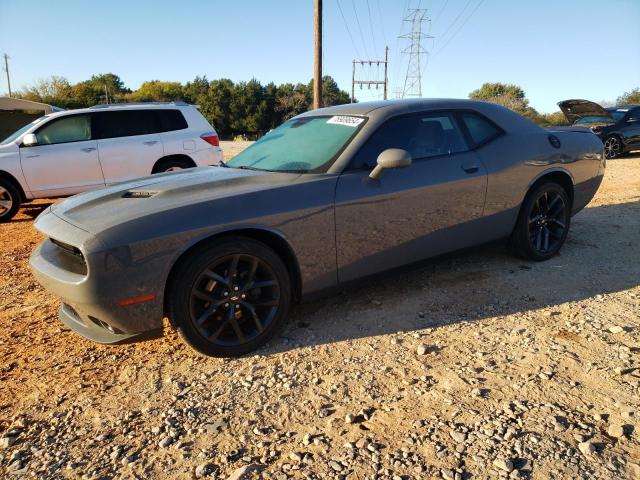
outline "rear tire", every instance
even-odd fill
[[[194,167],[193,163],[187,160],[175,159],[167,159],[159,162],[154,168],[152,174],[160,173],[164,173],[173,171],[177,171]]]
[[[564,243],[570,227],[571,213],[571,202],[565,189],[560,185],[552,181],[545,181],[530,191],[527,195],[522,205],[516,225],[510,239],[511,250],[519,257],[536,261],[545,261],[556,255]]]
[[[291,283],[287,268],[280,257],[266,245],[247,237],[228,237],[209,244],[193,252],[177,266],[168,289],[168,315],[174,327],[185,342],[198,351],[206,355],[218,357],[233,357],[246,354],[263,345],[281,331],[286,322],[291,300]]]
[[[15,216],[19,209],[21,202],[21,196],[17,187],[10,181],[0,177],[0,223],[8,222],[10,220]]]

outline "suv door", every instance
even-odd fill
[[[392,118],[377,130],[353,159],[350,168],[339,177],[336,192],[336,232],[339,281],[343,282],[449,251],[472,245],[475,241],[473,221],[482,216],[488,177],[485,168],[474,152],[470,150],[453,114],[449,112],[428,113]],[[407,168],[384,171],[379,180],[372,180],[368,177],[380,153],[389,148],[403,148],[412,155],[412,165]]]
[[[154,109],[134,109],[98,112],[93,113],[97,136],[99,157],[107,184],[128,180],[134,178],[150,175],[154,165],[164,154],[163,145],[158,130],[158,124]]]
[[[91,117],[88,113],[55,118],[34,131],[39,144],[32,146],[20,146],[20,156],[22,169],[29,188],[35,197],[50,197],[72,195],[93,188],[104,186],[104,180],[98,157],[96,140],[92,139],[92,130]]]

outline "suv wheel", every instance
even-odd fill
[[[606,138],[604,144],[604,153],[606,159],[612,159],[616,158],[620,156],[622,152],[622,144],[619,138],[615,136],[611,136]]]
[[[7,222],[16,215],[20,206],[20,194],[18,190],[12,182],[6,179],[0,178],[0,223]]]
[[[154,169],[153,173],[162,173],[181,170],[194,167],[194,165],[190,162],[186,160],[176,159],[170,159],[159,162],[157,166]]]
[[[523,258],[538,261],[548,260],[557,254],[566,239],[569,230],[571,217],[571,207],[569,198],[564,188],[559,184],[550,181],[541,184],[528,193],[522,205],[518,220],[510,241],[511,246],[515,254]]]
[[[285,324],[291,300],[291,284],[287,268],[278,255],[264,244],[245,237],[231,237],[210,244],[191,255],[178,266],[168,289],[168,313],[173,325],[186,343],[205,355],[221,357],[243,355],[261,346],[278,333]]]

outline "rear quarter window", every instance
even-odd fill
[[[158,132],[166,132],[180,130],[188,128],[188,124],[183,115],[179,110],[173,109],[169,109],[165,110],[155,110],[158,123]]]
[[[480,115],[470,112],[461,112],[460,117],[467,130],[472,141],[477,146],[487,143],[494,139],[502,133],[502,130],[491,121]]]

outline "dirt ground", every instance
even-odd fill
[[[186,347],[168,327],[162,339],[124,346],[99,346],[72,333],[57,320],[58,301],[37,285],[28,268],[29,253],[41,239],[31,221],[50,202],[38,201],[22,209],[15,221],[0,226],[0,477],[71,478],[296,478],[403,479],[426,478],[640,479],[640,156],[610,161],[602,187],[593,202],[573,220],[570,236],[560,255],[545,263],[524,262],[509,255],[502,245],[492,245],[440,259],[368,283],[359,288],[296,307],[289,327],[280,338],[251,356],[230,360],[201,357]]]

